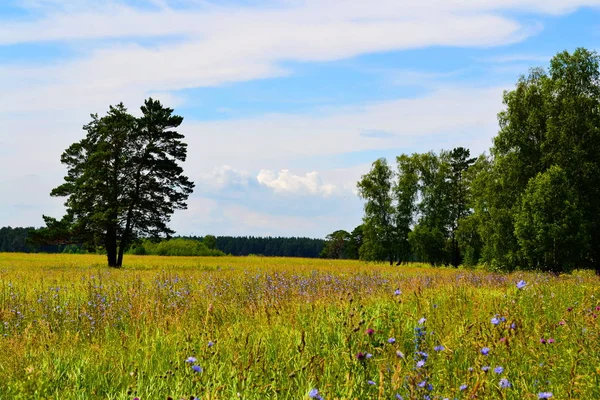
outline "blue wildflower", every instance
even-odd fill
[[[480,352],[484,355],[488,355],[490,351],[491,350],[487,347],[483,347]]]
[[[425,365],[425,361],[423,360],[421,360],[416,363],[416,367],[419,368],[423,367]]]
[[[522,289],[528,284],[523,280],[519,280],[521,281],[517,282],[516,286],[518,289]]]
[[[434,350],[439,352],[440,351],[446,350],[444,349],[446,348],[442,345],[437,345],[439,346],[435,346],[434,349]]]
[[[400,394],[396,394],[395,397],[397,400],[404,400],[404,399]]]
[[[214,346],[215,343],[211,341],[210,342],[209,340],[208,345],[209,348]]]
[[[498,374],[502,374],[504,372],[504,368],[501,366],[497,366],[494,370],[495,373]]]
[[[308,397],[309,395],[309,399],[310,398],[318,400],[323,400],[323,399],[320,395],[318,391],[318,389],[314,388],[309,392]]]
[[[374,381],[370,380],[369,380],[366,382],[370,385],[376,385],[376,383]]]
[[[419,325],[423,325],[426,321],[426,318],[425,317],[421,317],[423,318],[419,319],[418,323]]]
[[[423,382],[419,382],[417,385],[421,388],[424,388],[425,387],[427,383],[426,381],[421,381]]]
[[[506,378],[502,378],[501,380],[500,378],[499,384],[501,388],[510,388],[512,386],[510,382]]]
[[[190,363],[194,363],[198,360],[194,357],[188,357],[185,361],[185,362]]]
[[[485,372],[489,371],[490,367],[488,366],[484,366],[480,369],[483,369],[481,370]]]
[[[553,397],[553,394],[550,392],[541,392],[539,393],[538,394],[538,399],[548,399]]]
[[[203,370],[200,366],[196,365],[193,365],[192,368],[192,370],[198,373],[202,372]]]
[[[397,288],[394,293],[394,295],[398,296],[399,294],[400,296],[401,292],[399,288]]]
[[[366,353],[365,357],[368,359],[372,358],[374,356],[370,353]]]
[[[467,384],[464,384],[460,386],[459,389],[461,391],[462,391],[466,390],[468,386]]]
[[[500,322],[499,318],[497,318],[496,316],[491,319],[491,323],[494,325],[498,325]]]
[[[396,341],[396,339],[392,337],[390,338],[386,341],[390,344],[394,344]]]

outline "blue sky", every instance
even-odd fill
[[[88,122],[90,113],[103,113],[109,105],[123,101],[134,113],[148,95],[159,99],[186,119],[181,128],[190,146],[185,171],[197,184],[188,209],[173,215],[173,226],[180,234],[323,236],[337,229],[353,229],[362,219],[362,203],[355,193],[356,182],[378,156],[392,160],[399,154],[466,146],[476,155],[487,150],[497,129],[496,115],[502,108],[502,94],[533,66],[545,67],[556,52],[583,47],[595,50],[600,42],[600,0],[419,0],[269,0],[265,1],[149,0],[3,0],[0,9],[0,125],[0,226],[40,226],[42,214],[59,217],[63,212],[61,199],[50,198],[49,191],[60,183],[65,172],[59,160],[62,150],[85,134],[80,127]]]

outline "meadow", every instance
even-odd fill
[[[90,255],[45,255],[0,253],[0,399],[386,399],[600,399],[600,280],[588,271],[559,276],[537,273],[496,274],[484,271],[420,266],[392,266],[351,261],[250,257],[177,257],[127,256],[123,270],[105,268],[105,257]]]

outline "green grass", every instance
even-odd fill
[[[397,393],[408,399],[423,399],[426,393],[436,399],[537,399],[540,392],[552,392],[555,399],[600,399],[600,332],[596,315],[600,314],[600,280],[587,272],[558,277],[541,274],[500,275],[479,271],[428,268],[423,266],[397,267],[356,262],[254,257],[127,257],[124,270],[109,270],[100,256],[0,254],[0,399],[168,399],[190,399],[305,399],[314,387],[326,399],[393,399]],[[196,374],[185,360],[193,355],[204,371]],[[424,368],[414,367],[423,357],[414,351],[429,353]],[[499,388],[501,377],[509,380],[512,388]],[[514,286],[520,278],[528,282],[522,291]],[[490,323],[495,314],[507,320],[496,325]],[[433,386],[432,392],[417,385],[425,380]],[[497,365],[504,368],[502,375],[492,372]],[[486,357],[479,352],[485,346],[491,350]],[[357,359],[358,353],[373,355],[363,360]],[[414,334],[419,325],[424,333],[420,338]],[[541,339],[554,339],[554,343],[540,344]],[[443,351],[433,350],[438,345],[445,346]]]

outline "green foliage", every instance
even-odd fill
[[[217,248],[217,240],[215,236],[211,235],[206,235],[202,240],[203,244],[209,249],[213,250]]]
[[[207,247],[205,243],[196,240],[180,238],[173,238],[175,239],[165,240],[159,242],[155,242],[150,240],[144,240],[140,243],[134,246],[129,252],[130,254],[141,255],[177,256],[222,256],[226,254],[218,250]]]
[[[106,250],[109,266],[118,267],[122,265],[123,254],[138,237],[158,237],[171,235],[173,231],[167,227],[173,211],[186,208],[186,201],[194,186],[183,173],[180,163],[186,161],[187,145],[182,142],[183,136],[174,130],[182,123],[183,118],[173,114],[173,110],[150,98],[141,107],[142,114],[138,119],[129,114],[122,103],[110,108],[106,116],[92,115],[92,121],[83,128],[87,133],[85,138],[71,145],[62,155],[61,162],[67,166],[68,173],[63,184],[51,191],[52,196],[66,197],[67,214],[60,220],[44,217],[47,227],[35,236],[39,242],[83,243],[89,248],[100,246]]]
[[[515,215],[515,233],[522,252],[530,268],[545,270],[554,272],[569,271],[580,265],[582,255],[582,248],[587,247],[585,243],[586,236],[582,228],[582,214],[577,203],[576,193],[570,185],[565,172],[559,166],[553,166],[544,172],[531,179],[522,197],[520,210]]]
[[[448,255],[447,248],[448,242],[443,232],[436,227],[431,227],[425,224],[417,224],[409,234],[408,239],[412,249],[417,258],[434,266],[437,265],[448,264]]]

